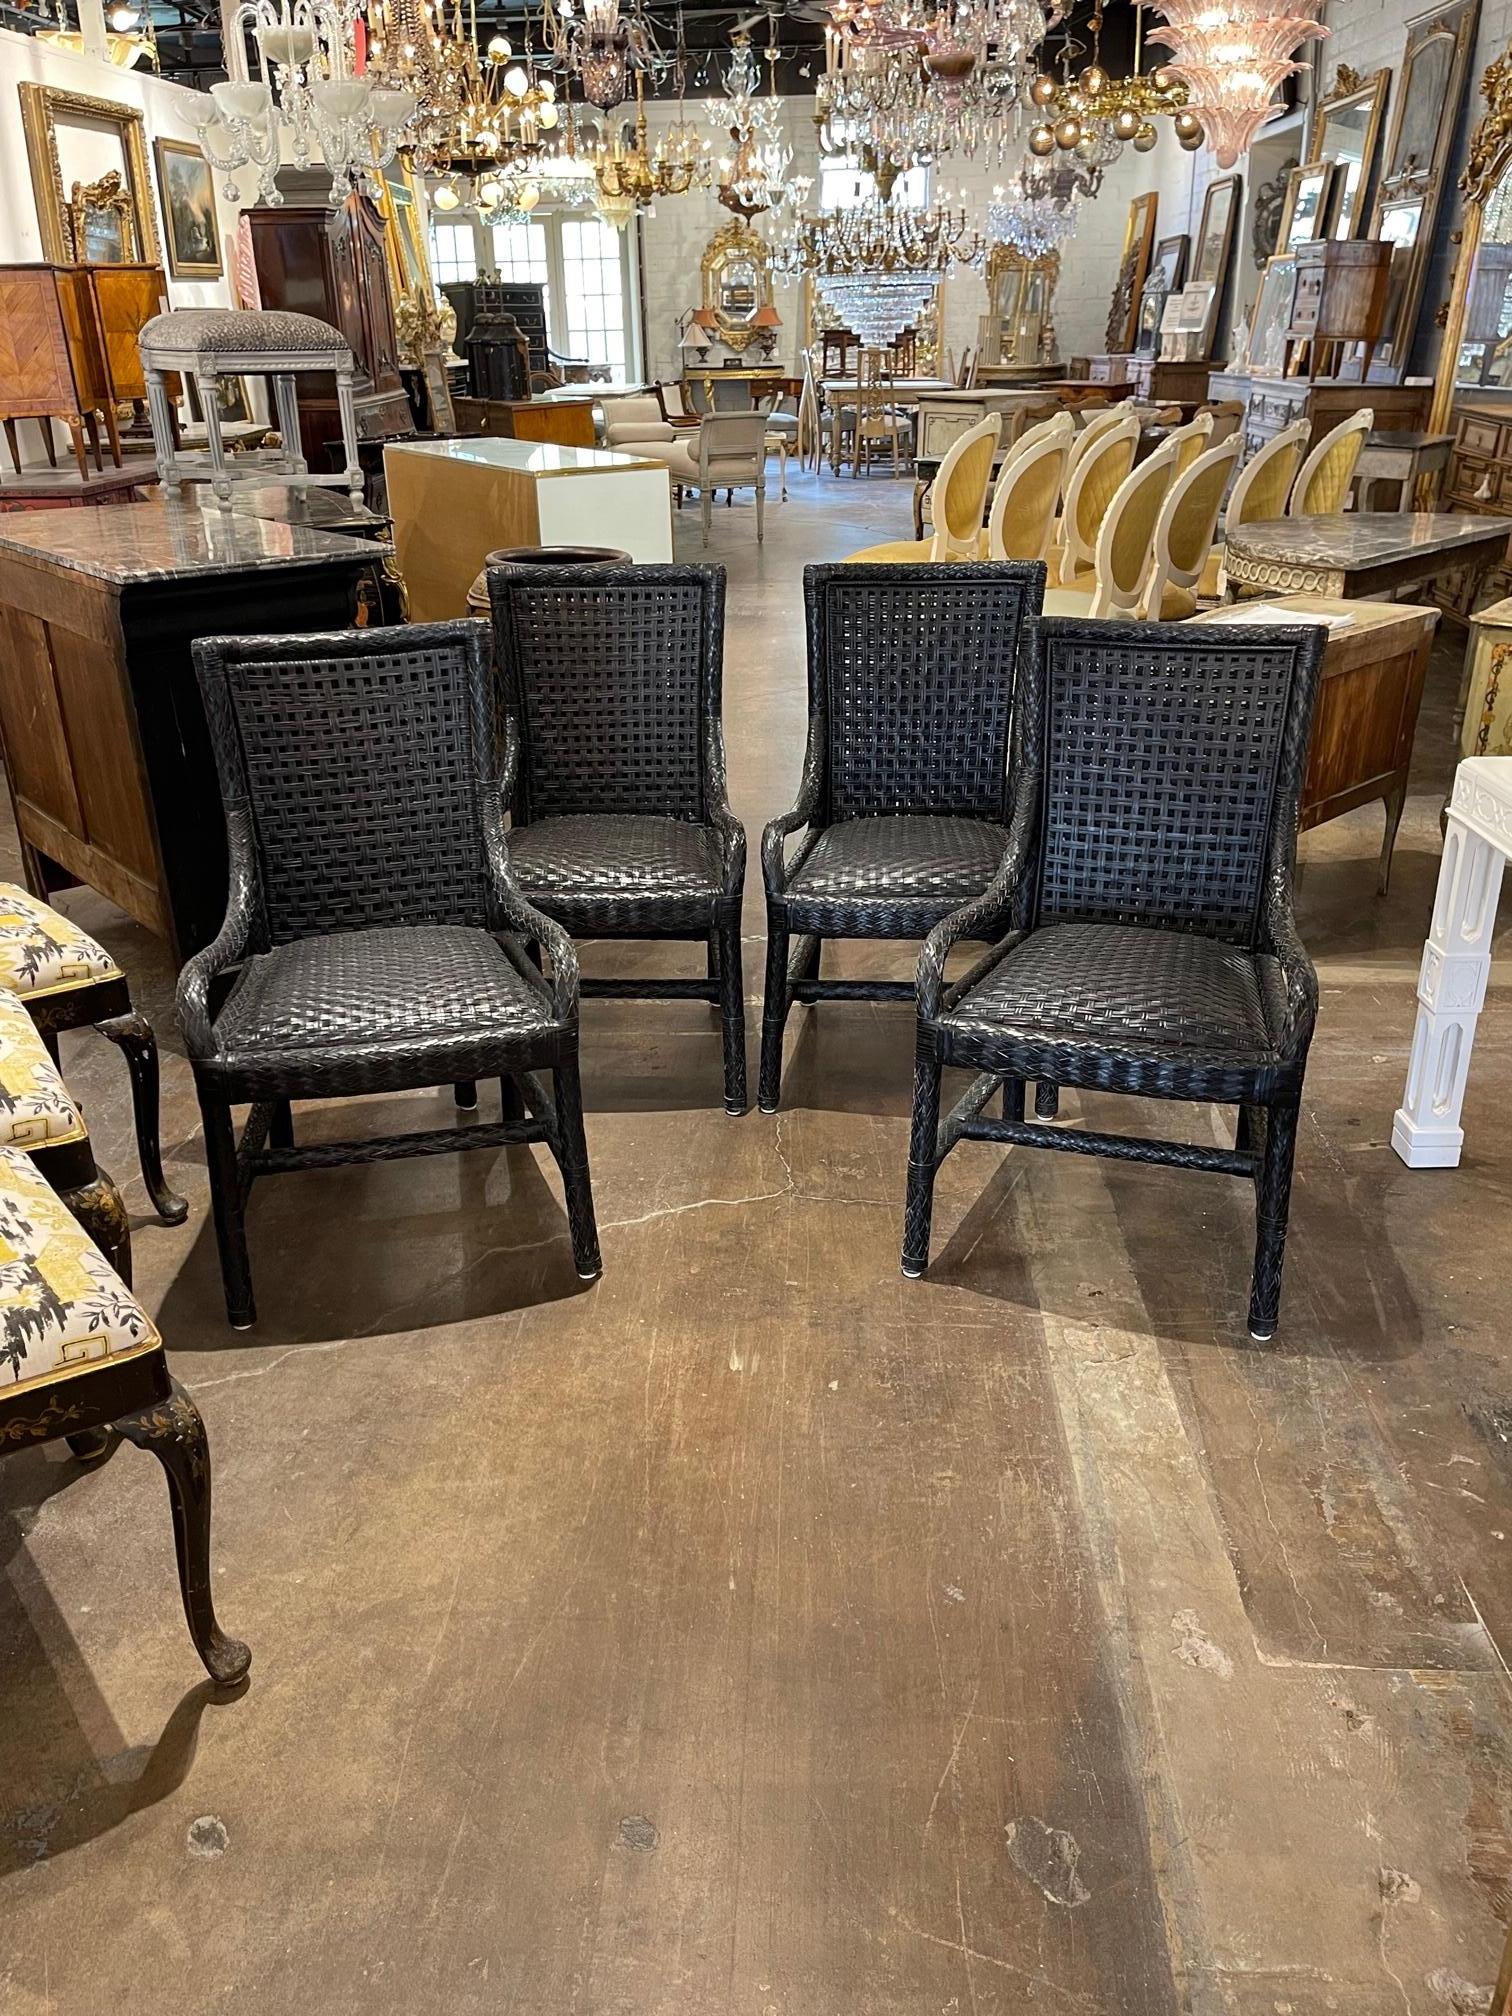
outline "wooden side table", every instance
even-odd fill
[[[1460,1118],[1477,1020],[1485,999],[1499,891],[1505,862],[1512,854],[1512,758],[1477,757],[1461,762],[1457,770],[1447,814],[1445,842],[1429,934],[1424,949],[1417,992],[1418,1008],[1403,1102],[1394,1115],[1391,1145],[1409,1168],[1458,1166],[1464,1141]]]
[[[1437,498],[1454,440],[1453,435],[1386,430],[1371,432],[1359,456],[1354,477],[1356,509],[1369,513],[1378,508],[1374,493],[1378,484],[1399,484],[1397,511],[1410,511],[1416,508],[1437,509]],[[1420,479],[1428,479],[1429,503],[1425,508],[1416,502]]]
[[[1291,594],[1235,604],[1189,620],[1200,624],[1326,622],[1329,632],[1301,796],[1300,829],[1304,831],[1379,799],[1385,808],[1385,828],[1378,875],[1378,892],[1386,893],[1395,839],[1405,802],[1414,739],[1429,655],[1439,616],[1437,609],[1410,604],[1345,600],[1307,594]]]

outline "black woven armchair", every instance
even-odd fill
[[[778,1109],[785,1020],[794,1001],[911,999],[912,982],[880,979],[820,979],[821,950],[824,939],[916,939],[992,883],[1006,843],[1008,741],[1014,683],[1024,626],[1042,605],[1046,569],[1038,564],[816,565],[805,569],[809,707],[808,740],[797,803],[765,828],[762,845],[768,948],[758,1100],[762,1112]],[[792,860],[786,859],[786,841],[803,828],[807,831]]]
[[[693,941],[706,947],[706,978],[581,979],[584,996],[708,1000],[722,1011],[725,1110],[740,1115],[747,1105],[740,909],[746,858],[745,834],[728,805],[721,710],[725,573],[719,566],[651,565],[619,568],[490,567],[495,647],[507,713],[510,864],[525,898],[581,938]]]
[[[902,1265],[914,1277],[927,1267],[934,1179],[945,1154],[962,1138],[1031,1145],[1253,1178],[1257,1200],[1257,1242],[1249,1312],[1250,1335],[1264,1341],[1276,1329],[1299,1104],[1317,1000],[1316,976],[1293,923],[1292,893],[1300,789],[1326,634],[1320,627],[1218,629],[1045,619],[1027,659],[1015,724],[1011,840],[993,888],[932,930],[919,960],[917,1056]],[[1211,1148],[1025,1122],[1026,1080],[1159,1098],[1237,1105],[1235,1147]],[[1011,928],[948,988],[942,976],[949,949],[1005,915]],[[978,1075],[941,1125],[941,1067],[968,1067]],[[984,1110],[1001,1086],[1002,1118]]]
[[[586,1280],[601,1269],[584,1135],[577,1057],[577,959],[566,933],[522,900],[507,866],[492,674],[486,625],[465,621],[319,635],[200,639],[193,647],[226,809],[231,888],[220,936],[185,965],[178,984],[178,1009],[203,1113],[211,1191],[230,1322],[243,1329],[255,1319],[243,1217],[247,1191],[258,1174],[543,1140],[560,1164],[576,1271]],[[467,1104],[472,1080],[499,1078],[502,1121],[357,1142],[295,1146],[290,1101],[454,1084]],[[232,1130],[232,1104],[252,1105],[239,1145]],[[550,979],[525,951],[527,943],[543,953]]]

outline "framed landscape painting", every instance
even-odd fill
[[[159,188],[167,240],[168,266],[171,278],[218,279],[224,273],[211,168],[199,148],[189,143],[159,138],[154,141]]]

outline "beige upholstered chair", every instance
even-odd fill
[[[1140,433],[1140,422],[1130,411],[1099,427],[1089,447],[1082,436],[1075,440],[1065,482],[1064,505],[1051,568],[1051,583],[1069,588],[1090,588],[1099,534],[1117,491],[1131,471]]]
[[[1296,479],[1287,513],[1296,516],[1331,514],[1342,510],[1362,447],[1375,422],[1372,408],[1361,408],[1325,435],[1309,453]]]
[[[611,449],[655,454],[678,438],[679,430],[663,417],[661,405],[655,394],[632,395],[604,401],[605,445]]]
[[[1069,456],[1073,429],[1069,414],[1059,420],[1045,423],[1016,447],[999,473],[986,535],[984,558],[995,561],[1012,560],[1033,562],[1044,559],[1053,534],[1055,519]]]
[[[1000,417],[994,413],[962,434],[951,446],[941,463],[927,503],[932,534],[926,541],[892,541],[874,545],[848,556],[849,561],[867,564],[974,560],[980,557],[982,521],[1000,427]]]
[[[1170,438],[1123,480],[1103,517],[1097,541],[1091,584],[1046,591],[1044,614],[1130,620],[1140,616],[1153,563],[1154,532],[1175,468],[1179,445]]]
[[[755,492],[757,543],[764,538],[764,517],[767,415],[757,411],[741,413],[711,414],[704,418],[695,436],[673,441],[662,453],[674,483],[684,489],[696,489],[700,493],[702,542],[707,547],[715,491],[751,487]]]
[[[1234,482],[1224,519],[1225,533],[1247,523],[1282,517],[1310,434],[1310,423],[1303,418],[1278,433],[1244,464]],[[1196,591],[1199,601],[1220,599],[1226,591],[1225,543],[1218,541],[1212,546]]]
[[[1237,435],[1200,454],[1183,469],[1178,448],[1176,471],[1157,520],[1153,540],[1153,563],[1141,606],[1141,613],[1152,620],[1180,621],[1197,613],[1196,591],[1209,556],[1222,500],[1243,445]]]

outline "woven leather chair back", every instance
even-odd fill
[[[1025,625],[1043,606],[1044,565],[926,562],[901,565],[817,565],[804,569],[811,738],[824,766],[817,823],[896,813],[930,813],[999,820],[1004,816],[1007,748],[1016,668]]]
[[[495,649],[506,707],[521,743],[512,811],[517,824],[546,816],[595,813],[645,813],[697,821],[705,816],[704,777],[719,743],[725,574],[718,566],[657,565],[600,569],[538,567],[489,570]]]
[[[1319,626],[1276,628],[1107,623],[1046,618],[1026,659],[1015,753],[1013,796],[1041,785],[1034,901],[1038,924],[1081,919],[1182,929],[1240,945],[1253,946],[1268,886],[1293,874],[1299,793],[1326,633]]]
[[[329,933],[414,923],[490,924],[481,805],[499,776],[486,625],[463,621],[301,636],[198,639],[192,646],[229,825],[250,824],[256,950]]]

